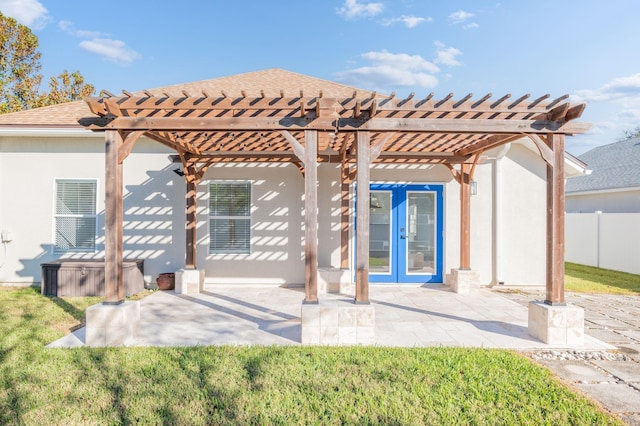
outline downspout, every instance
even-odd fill
[[[503,158],[510,149],[511,144],[507,143],[500,148],[495,157],[493,171],[493,197],[494,201],[493,205],[494,231],[493,258],[493,280],[492,285],[500,285],[504,284],[503,273],[503,186]]]

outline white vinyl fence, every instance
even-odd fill
[[[571,213],[566,215],[565,226],[565,259],[569,262],[638,274],[640,274],[640,213]]]

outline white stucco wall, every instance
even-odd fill
[[[535,152],[519,144],[513,144],[504,159],[503,204],[504,247],[502,252],[503,278],[504,283],[510,285],[544,285],[546,272],[546,165]]]
[[[271,283],[276,284],[299,284],[304,282],[303,246],[304,242],[304,179],[297,167],[291,164],[263,164],[222,165],[212,167],[206,172],[203,182],[199,185],[198,220],[198,267],[205,269],[206,282],[212,283],[241,284]],[[252,217],[251,254],[208,254],[208,184],[210,180],[252,181]]]
[[[0,270],[0,283],[31,283],[40,281],[40,263],[61,258],[104,258],[104,138],[99,137],[56,139],[40,137],[28,138],[0,137],[0,193],[4,194],[0,202],[0,228],[11,230],[14,240],[7,244],[7,254],[4,265]],[[174,270],[184,265],[184,250],[175,252],[174,245],[184,246],[184,217],[172,216],[176,205],[184,204],[184,180],[173,173],[167,156],[171,152],[158,143],[142,140],[135,146],[132,154],[125,160],[124,177],[124,200],[125,222],[124,226],[125,258],[145,258],[145,271],[147,275]],[[97,221],[98,235],[95,252],[54,253],[54,198],[54,181],[60,178],[97,179]]]
[[[566,194],[566,213],[592,213],[599,211],[606,213],[640,213],[640,188],[632,188],[634,189],[623,190],[603,191],[584,194]]]
[[[40,281],[40,263],[63,257],[104,258],[104,140],[102,134],[85,138],[0,137],[0,229],[10,229],[14,240],[7,245],[5,264],[0,270],[0,283],[30,283]],[[289,164],[228,164],[210,167],[198,187],[197,222],[197,265],[206,270],[206,281],[212,283],[248,283],[301,284],[304,280],[304,178],[296,166]],[[143,139],[137,143],[124,164],[125,258],[144,258],[146,281],[153,281],[158,273],[174,271],[185,266],[185,180],[171,171],[179,166],[171,163],[167,156],[174,153],[160,144]],[[508,284],[544,284],[545,271],[545,165],[536,153],[514,143],[503,161],[504,176],[502,221],[503,233],[502,280]],[[92,178],[98,181],[98,237],[96,252],[58,254],[53,251],[53,192],[55,178]],[[252,184],[252,242],[250,255],[220,255],[208,254],[208,183],[212,180],[250,180]],[[460,205],[459,186],[448,169],[441,165],[375,165],[371,171],[371,182],[397,182],[436,183],[444,185],[444,274],[459,266]],[[495,243],[493,176],[494,161],[490,158],[476,167],[477,195],[472,196],[471,229],[471,267],[479,273],[482,284],[490,284],[497,278],[493,258]],[[340,266],[340,168],[336,165],[323,164],[318,167],[319,266]]]

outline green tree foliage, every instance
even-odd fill
[[[56,77],[52,77],[49,84],[50,91],[42,93],[39,89],[42,80],[40,59],[42,54],[37,50],[39,45],[38,39],[27,26],[18,23],[15,19],[7,17],[0,13],[0,114],[72,101],[91,95],[95,92],[94,86],[84,82],[84,77],[77,71],[70,73],[66,70]]]
[[[637,126],[633,129],[631,129],[623,131],[623,136],[618,140],[622,141],[640,137],[640,126]]]
[[[41,54],[37,51],[38,45],[38,40],[28,27],[18,23],[15,19],[0,14],[0,113],[16,111],[33,107],[39,103],[41,96],[38,90],[42,77],[40,73],[41,66],[40,61]]]
[[[64,72],[56,77],[52,77],[49,83],[50,91],[45,96],[42,103],[44,105],[51,105],[74,101],[93,94],[95,90],[94,86],[84,82],[84,78],[78,70],[70,74],[66,69]]]

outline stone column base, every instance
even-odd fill
[[[140,324],[140,305],[139,301],[126,301],[120,304],[107,304],[101,303],[88,307],[86,311],[86,328],[85,345],[92,347],[117,346],[125,345],[130,340],[137,336]]]
[[[351,286],[351,277],[349,269],[345,269],[325,267],[318,268],[318,276],[317,280],[318,286],[318,294],[337,293],[341,293]]]
[[[175,294],[197,294],[204,290],[204,284],[205,272],[204,270],[190,269],[181,269],[175,272]]]
[[[451,279],[450,286],[453,292],[461,294],[469,294],[473,290],[479,288],[479,277],[478,273],[472,270],[456,269],[451,269]]]
[[[536,338],[549,345],[566,346],[584,346],[584,309],[573,305],[557,306],[548,305],[540,301],[531,301],[528,306],[528,332],[532,337]]]
[[[317,304],[307,304],[303,302],[301,312],[301,341],[303,345],[375,345],[375,310],[373,305],[357,305],[349,300],[319,300]]]

